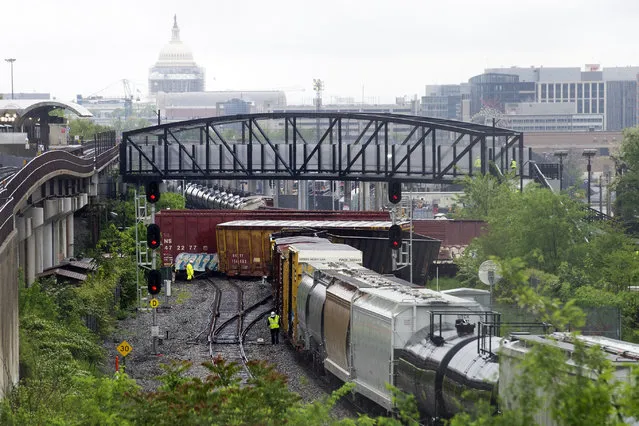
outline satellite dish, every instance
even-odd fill
[[[502,278],[500,274],[500,268],[496,263],[491,260],[487,260],[482,263],[479,268],[478,275],[481,282],[485,284],[490,286],[495,284]]]

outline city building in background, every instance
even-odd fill
[[[582,132],[604,131],[604,114],[594,114],[574,113],[574,105],[570,103],[506,103],[503,117],[508,124],[508,128],[523,132],[558,132],[562,131],[569,132]]]
[[[204,69],[198,66],[194,60],[193,54],[190,48],[180,40],[180,31],[177,23],[177,19],[175,16],[172,31],[172,36],[170,42],[164,46],[160,52],[158,59],[154,66],[150,69],[148,83],[150,96],[159,92],[175,93],[188,92],[200,92],[205,90],[205,74]]]
[[[505,113],[503,102],[497,102],[507,97],[494,93],[507,89],[506,87],[500,88],[496,85],[487,90],[483,87],[474,88],[479,82],[493,78],[489,76],[501,75],[503,80],[517,79],[521,83],[535,85],[535,97],[527,102],[548,103],[564,103],[570,105],[573,114],[582,115],[584,120],[592,124],[595,116],[603,116],[603,130],[616,131],[637,125],[639,112],[637,105],[639,100],[637,93],[638,89],[639,67],[615,67],[603,68],[598,64],[587,64],[583,70],[578,67],[518,67],[486,69],[484,74],[471,78],[470,83],[473,88],[472,109],[474,114],[482,105],[487,103]],[[599,126],[582,125],[578,125],[581,131],[599,131]],[[511,102],[526,102],[524,99]]]
[[[31,93],[13,93],[13,99],[16,100],[47,100],[51,99],[50,93],[44,93],[35,92]],[[0,99],[9,100],[12,98],[12,93],[0,93]]]
[[[268,112],[286,106],[286,96],[284,91],[209,91],[207,92],[175,93],[158,93],[156,97],[157,107],[161,112],[162,121],[167,122],[235,114]]]
[[[511,74],[489,73],[484,73],[469,79],[470,87],[470,115],[472,116],[479,113],[482,108],[486,107],[504,111],[504,106],[506,103],[529,102],[536,102],[535,89],[535,82],[521,81],[518,75]]]
[[[421,98],[421,115],[429,117],[465,121],[470,121],[470,95],[471,93],[470,84],[466,83],[461,84],[431,85],[426,85],[426,95]]]
[[[404,97],[398,97],[395,104],[326,104],[321,105],[321,112],[339,112],[362,113],[387,113],[413,115],[419,115],[419,108],[420,104],[418,99],[409,100]],[[329,125],[329,119],[301,118],[297,118],[297,124],[302,129],[309,131],[316,131],[317,127],[323,130],[327,129]],[[281,108],[274,108],[272,111],[276,113],[281,112],[299,113],[308,112],[316,112],[317,108],[313,105],[292,105]],[[347,140],[352,131],[352,138],[357,137],[362,130],[363,122],[360,120],[354,120],[352,124],[347,119],[343,124],[345,131],[345,137]],[[409,133],[412,127],[395,124],[389,125],[389,136],[391,140],[401,140],[402,137]],[[282,131],[284,123],[279,123]]]

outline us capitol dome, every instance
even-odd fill
[[[150,70],[149,75],[149,94],[154,95],[160,92],[170,93],[199,92],[204,91],[204,69],[198,66],[194,60],[192,50],[180,40],[178,23],[175,15],[172,31],[172,36],[170,42],[163,47],[155,64]]]

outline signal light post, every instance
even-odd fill
[[[149,294],[154,296],[160,293],[162,286],[162,276],[160,271],[156,269],[156,249],[160,247],[161,243],[161,236],[160,227],[155,222],[155,205],[160,199],[160,186],[158,182],[153,181],[146,184],[145,189],[146,200],[151,204],[151,223],[147,227],[147,245],[152,251],[152,258],[151,269],[148,273],[147,278],[147,289]],[[158,303],[152,305],[152,325],[153,353],[157,355],[157,339],[159,335],[159,330],[157,324],[156,314]]]

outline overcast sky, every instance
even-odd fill
[[[3,3],[0,24],[0,51],[3,58],[14,57],[14,91],[19,92],[49,92],[58,99],[73,100],[76,94],[123,95],[121,79],[129,79],[134,87],[146,94],[148,70],[155,62],[162,47],[170,40],[173,15],[177,14],[182,39],[193,51],[196,62],[206,68],[206,90],[287,90],[288,103],[311,103],[313,77],[325,81],[324,104],[336,96],[351,97],[393,103],[395,96],[422,96],[426,84],[458,83],[482,72],[484,68],[516,65],[583,66],[587,63],[599,63],[603,66],[639,65],[639,0],[385,0],[325,0],[314,2],[303,0],[233,0],[229,1],[179,0],[107,0],[32,0]],[[0,64],[0,92],[10,93],[9,63]]]

